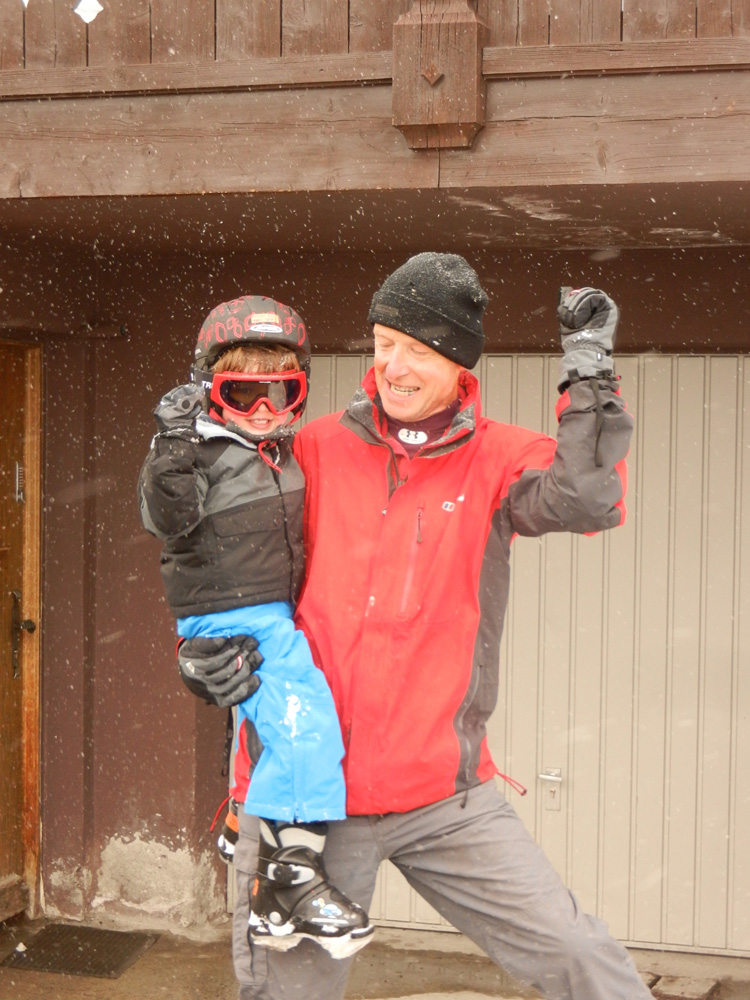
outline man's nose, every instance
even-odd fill
[[[408,371],[408,363],[405,351],[400,345],[396,345],[390,353],[386,369],[387,373],[392,376],[403,375]]]

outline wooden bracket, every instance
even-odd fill
[[[484,124],[486,87],[482,72],[482,52],[489,39],[489,30],[477,15],[470,0],[414,0],[411,9],[399,17],[394,26],[393,47],[393,123],[405,136],[410,148],[468,148]]]

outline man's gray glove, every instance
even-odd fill
[[[598,379],[611,380],[614,376],[614,364],[611,356],[614,344],[619,312],[613,300],[600,290],[589,287],[574,289],[566,286],[560,289],[557,313],[561,340],[564,354],[560,361],[558,387],[561,393],[572,383],[586,379]]]
[[[203,410],[202,406],[204,395],[203,389],[193,384],[179,386],[167,393],[159,402],[154,412],[159,435],[171,437],[183,437],[191,440],[195,439],[194,423],[195,419]]]
[[[263,657],[258,651],[258,642],[250,636],[239,635],[226,638],[199,637],[181,640],[178,647],[178,667],[181,678],[191,692],[203,698],[206,702],[222,707],[231,707],[247,699],[257,690],[261,682],[254,672],[263,664]]]

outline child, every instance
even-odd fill
[[[373,929],[364,910],[329,884],[321,856],[327,830],[326,821],[345,818],[345,792],[341,761],[344,750],[333,700],[322,672],[315,667],[304,634],[296,629],[291,615],[302,577],[304,479],[291,451],[292,423],[301,416],[306,402],[310,354],[304,323],[294,310],[265,296],[245,296],[217,306],[203,322],[195,351],[194,386],[180,386],[162,398],[155,412],[159,429],[140,473],[139,490],[143,525],[164,543],[161,566],[168,602],[178,624],[181,675],[192,691],[206,695],[199,659],[224,641],[236,651],[237,674],[210,680],[213,703],[238,705],[239,722],[251,727],[261,746],[243,808],[261,819],[258,870],[250,901],[249,934],[252,942],[285,950],[310,937],[337,958],[349,956],[369,941]]]

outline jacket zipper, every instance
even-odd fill
[[[416,527],[414,541],[411,546],[400,607],[400,614],[404,614],[406,610],[408,598],[412,589],[414,575],[416,568],[416,563],[418,556],[418,546],[423,543],[422,528],[424,507],[421,505],[417,508]]]
[[[284,533],[289,555],[289,595],[294,605],[294,596],[295,562],[294,551],[289,538],[288,530],[289,528],[286,507],[284,500],[284,495],[281,484],[281,469],[277,466],[271,464],[271,474],[277,489],[283,515],[284,523]]]

